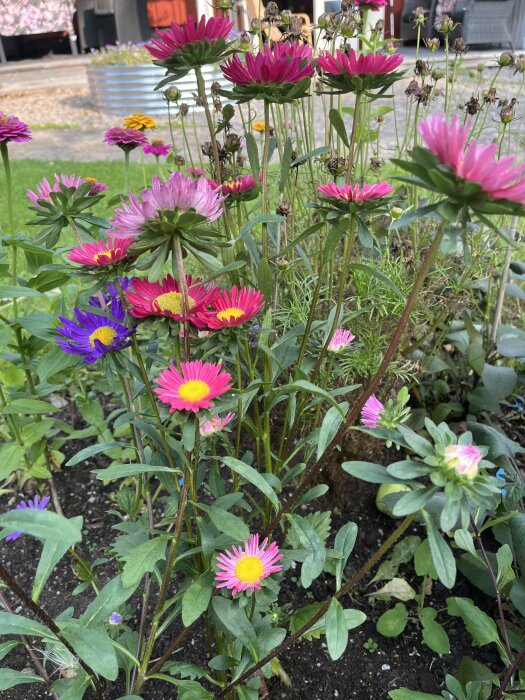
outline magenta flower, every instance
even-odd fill
[[[453,468],[458,476],[465,477],[470,480],[475,478],[479,472],[479,463],[482,458],[481,452],[475,445],[449,445],[444,450],[444,466],[447,468]]]
[[[319,186],[318,190],[323,197],[327,199],[337,200],[343,202],[351,202],[358,204],[390,195],[393,191],[392,186],[385,181],[373,185],[365,184],[361,186],[357,183],[353,185],[346,184],[337,186],[334,182]]]
[[[31,133],[27,124],[21,121],[16,116],[9,116],[3,112],[0,111],[0,144],[12,142],[23,142],[31,140]]]
[[[203,169],[199,167],[190,167],[192,166],[188,167],[188,174],[196,178],[203,177],[204,173]]]
[[[334,353],[338,353],[345,349],[355,338],[355,335],[352,334],[350,330],[346,330],[341,327],[339,327],[335,332],[328,345],[327,350]]]
[[[384,410],[384,406],[373,393],[367,400],[363,407],[361,414],[361,421],[364,426],[372,429],[377,427],[381,416],[381,412]]]
[[[211,300],[212,311],[205,311],[197,313],[198,321],[194,321],[195,325],[200,325],[212,330],[216,330],[245,324],[261,311],[264,306],[264,297],[260,291],[250,288],[239,288],[234,284],[230,290],[223,289],[218,296]]]
[[[514,156],[500,159],[495,158],[498,148],[498,144],[482,145],[473,140],[466,146],[472,125],[462,126],[456,115],[449,124],[444,114],[431,116],[419,124],[418,129],[428,149],[437,157],[441,164],[450,168],[457,177],[467,182],[478,184],[483,192],[493,200],[505,200],[525,205],[525,162],[517,165]]]
[[[217,588],[225,587],[231,589],[233,595],[240,591],[260,589],[262,580],[274,573],[281,571],[283,567],[275,564],[282,558],[277,545],[274,541],[269,546],[267,537],[259,546],[259,535],[250,535],[249,540],[245,541],[243,548],[232,547],[233,552],[227,551],[219,554],[216,561],[218,570],[216,575],[215,584]]]
[[[46,496],[40,499],[39,495],[35,495],[34,499],[28,499],[28,501],[22,501],[17,505],[16,510],[24,510],[28,509],[33,510],[45,510],[50,501],[50,497]],[[8,541],[14,540],[20,537],[23,533],[20,531],[14,531],[5,538],[7,542]]]
[[[356,0],[356,6],[363,10],[368,9],[368,10],[377,11],[389,5],[389,0]]]
[[[197,413],[200,409],[213,407],[213,399],[227,392],[232,386],[232,378],[230,374],[222,370],[222,365],[198,361],[180,362],[180,370],[171,365],[159,375],[157,382],[160,387],[154,390],[161,401],[170,405],[170,412],[185,410]]]
[[[312,60],[312,48],[307,44],[285,42],[274,43],[272,47],[267,44],[255,55],[247,52],[244,63],[237,54],[220,66],[224,76],[236,86],[231,94],[235,98],[240,102],[247,101],[251,99],[264,99],[271,102],[286,102],[306,95],[314,72]]]
[[[146,48],[155,59],[162,61],[170,58],[182,48],[197,42],[210,44],[222,39],[227,40],[234,23],[224,16],[207,18],[203,15],[197,24],[194,18],[190,15],[183,24],[172,23],[171,27],[165,30],[158,30],[156,36],[151,39],[151,43],[145,45]]]
[[[210,221],[216,220],[221,214],[223,210],[223,197],[213,189],[204,178],[197,180],[190,178],[185,178],[181,171],[176,171],[165,182],[155,175],[152,180],[152,186],[142,192],[141,199],[136,198],[130,192],[128,204],[122,199],[122,208],[115,211],[115,218],[109,222],[113,227],[108,234],[115,237],[136,237],[144,231],[150,222],[158,221],[164,211],[183,213],[189,210],[193,210]]]
[[[68,260],[78,263],[87,267],[98,267],[111,265],[128,257],[127,250],[133,244],[133,239],[110,239],[106,241],[101,240],[90,243],[86,243],[81,246],[73,248],[68,254]]]
[[[90,187],[89,194],[94,195],[98,194],[103,191],[108,189],[108,186],[104,183],[97,181],[95,178],[87,177],[83,181],[90,183]]]
[[[221,431],[236,417],[236,413],[229,412],[223,417],[216,415],[209,420],[203,421],[200,424],[199,429],[201,437],[208,437],[216,433]]]
[[[128,152],[140,146],[145,146],[148,142],[147,138],[141,131],[132,128],[114,127],[105,132],[103,141],[109,145],[113,146],[117,146],[123,150]]]
[[[172,148],[172,144],[166,144],[160,140],[154,140],[149,143],[143,146],[143,152],[146,154],[151,154],[157,157],[162,156],[168,156]]]
[[[60,192],[62,187],[78,189],[86,181],[82,178],[74,175],[67,175],[63,174],[59,175],[55,174],[55,178],[52,186],[45,177],[36,187],[36,192],[29,190],[25,193],[33,205],[41,209],[44,209],[38,204],[39,200],[51,202],[50,194]],[[91,189],[89,193],[91,195]]]
[[[227,197],[226,203],[231,202],[247,201],[256,197],[258,193],[258,187],[255,182],[253,174],[246,175],[237,177],[230,181],[225,182],[220,186],[222,194]],[[208,182],[212,188],[217,188],[218,184],[209,178]],[[262,173],[259,173],[259,184],[262,184]]]
[[[178,321],[193,321],[196,313],[207,308],[218,293],[218,289],[212,285],[202,284],[202,279],[198,278],[194,279],[186,274],[186,284],[188,291],[188,315],[184,315],[181,288],[179,282],[169,275],[164,279],[158,282],[150,282],[145,279],[135,279],[126,294],[130,307],[130,313],[137,318],[144,318],[150,316],[161,316],[171,318]]]
[[[318,57],[317,66],[330,75],[340,75],[347,74],[353,76],[382,75],[394,71],[403,62],[404,58],[401,54],[390,55],[369,53],[357,55],[354,49],[350,48],[348,53],[336,50],[335,56],[328,51]]]

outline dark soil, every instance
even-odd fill
[[[440,693],[446,673],[455,673],[462,656],[469,655],[499,670],[498,656],[490,646],[474,650],[461,622],[443,616],[451,642],[452,654],[440,657],[423,644],[418,623],[410,622],[401,637],[389,639],[377,634],[374,621],[392,604],[377,602],[374,606],[366,596],[373,588],[365,590],[366,581],[359,592],[343,601],[344,606],[363,610],[367,616],[366,623],[350,633],[350,642],[344,656],[337,662],[330,661],[324,639],[299,643],[280,655],[281,666],[289,678],[291,686],[274,677],[267,684],[269,699],[286,698],[290,700],[325,700],[332,698],[365,700],[387,698],[390,689],[406,686],[412,689],[429,693]],[[334,467],[324,476],[331,487],[323,503],[316,501],[316,509],[333,510],[333,524],[336,528],[351,519],[359,525],[358,541],[346,572],[348,576],[360,566],[395,528],[395,522],[375,509],[375,487],[346,475]],[[109,490],[89,472],[95,463],[88,466],[65,468],[55,475],[55,484],[65,516],[83,515],[84,519],[84,538],[80,552],[89,562],[102,555],[116,536],[111,528],[116,520],[107,514]],[[72,605],[77,616],[94,596],[91,589],[73,597],[73,591],[79,582],[74,572],[72,558],[65,557],[56,568],[40,600],[42,606],[52,617]],[[5,543],[0,552],[0,560],[29,592],[40,549],[39,543],[30,537],[23,537],[11,543]],[[310,592],[295,588],[293,582],[283,588],[281,603],[292,602],[294,610],[333,594],[333,579],[326,577],[315,582]],[[207,653],[202,630],[194,629],[186,638],[176,658],[206,665]],[[0,694],[2,700],[36,700],[51,697],[43,685],[22,685]],[[145,686],[142,697],[146,700],[163,700],[176,696],[175,686],[154,680]],[[454,595],[471,597],[491,615],[493,603],[461,577],[454,590]],[[358,452],[362,460],[379,461],[383,455],[377,453],[377,443],[348,444],[348,453]],[[4,663],[19,670],[32,668],[31,660],[20,647],[11,652]],[[447,590],[436,582],[427,603],[440,610],[446,607]],[[116,573],[110,562],[96,570],[103,584]],[[421,583],[408,565],[400,572],[417,591]],[[5,592],[13,611],[32,617],[10,592]],[[124,694],[124,687],[113,687],[106,692],[106,700],[114,700]],[[178,630],[171,630],[171,634],[163,639],[163,648],[176,636]],[[374,651],[367,649],[370,639],[377,645]],[[41,657],[40,645],[35,641],[34,651]],[[106,465],[102,456],[96,466]],[[93,696],[89,690],[85,700],[92,700]],[[83,446],[75,443],[74,452]],[[417,533],[417,527],[407,534]]]

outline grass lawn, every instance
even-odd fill
[[[85,177],[92,177],[108,185],[107,196],[98,206],[95,210],[97,214],[104,217],[110,216],[111,212],[104,201],[123,191],[123,161],[98,161],[88,162],[31,160],[15,160],[11,162],[11,167],[14,195],[14,203],[15,225],[17,232],[24,230],[31,232],[34,227],[26,227],[26,223],[33,218],[33,213],[28,209],[29,201],[24,193],[29,189],[36,190],[36,186],[43,178],[47,178],[51,183],[55,173],[73,174]],[[8,235],[7,204],[4,174],[0,162],[0,228],[4,235]],[[144,177],[142,167],[137,157],[133,158],[133,153],[130,168],[130,188],[136,193],[144,187]],[[155,164],[149,163],[145,164],[146,182],[150,181],[152,176],[157,172]]]

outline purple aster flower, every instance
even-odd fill
[[[378,425],[381,417],[381,413],[385,407],[377,398],[373,393],[365,403],[361,413],[361,421],[364,426],[368,428],[376,428]]]
[[[129,203],[122,201],[122,208],[115,210],[116,217],[109,222],[114,228],[107,233],[114,237],[134,238],[141,234],[146,228],[149,222],[158,220],[164,210],[183,212],[193,210],[210,221],[216,220],[221,214],[223,210],[223,197],[216,189],[211,187],[205,177],[198,180],[186,177],[178,170],[165,181],[155,175],[152,180],[152,186],[142,192],[140,200],[129,193]]]
[[[7,143],[12,141],[17,142],[23,142],[31,140],[31,134],[29,130],[28,125],[21,121],[16,116],[9,116],[3,112],[0,111],[0,144]]]
[[[50,500],[50,497],[46,496],[40,499],[41,498],[37,495],[32,499],[28,499],[28,501],[22,501],[17,505],[16,510],[24,510],[28,509],[33,510],[45,510]],[[15,531],[10,534],[6,537],[6,541],[15,540],[23,534],[21,531]]]
[[[112,314],[99,314],[74,308],[76,322],[63,317],[58,317],[63,325],[55,329],[64,337],[56,336],[57,340],[61,349],[68,353],[82,356],[86,364],[91,364],[108,353],[121,350],[131,345],[129,338],[135,331],[123,324],[125,316],[125,310],[118,298],[112,297],[109,306]]]
[[[109,624],[114,625],[119,625],[122,621],[122,615],[117,612],[112,612],[110,616],[109,617]]]
[[[103,292],[103,298],[106,306],[110,306],[113,298],[119,300],[119,291],[116,282],[114,283],[107,283],[105,287],[106,292]],[[124,292],[132,285],[136,278],[134,277],[124,277],[118,276],[118,280],[122,292]],[[88,302],[91,307],[102,308],[101,300],[99,296],[90,296]]]
[[[112,146],[117,146],[125,151],[130,151],[140,146],[147,145],[148,141],[145,135],[141,131],[132,128],[114,127],[105,132],[104,138],[104,142]]]

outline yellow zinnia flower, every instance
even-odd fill
[[[153,129],[157,127],[156,121],[151,117],[147,115],[138,113],[124,117],[124,126],[127,128],[131,128],[142,131],[148,129]]]
[[[264,132],[265,130],[265,122],[263,121],[257,121],[252,123],[252,129],[255,131],[260,132]]]

